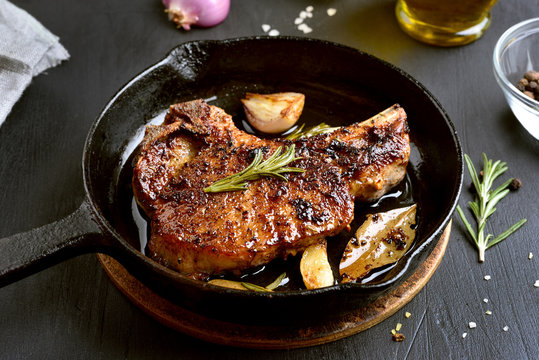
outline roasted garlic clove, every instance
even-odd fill
[[[302,275],[303,281],[307,289],[313,289],[330,286],[334,284],[334,279],[332,270],[327,257],[327,244],[325,240],[323,242],[309,246],[303,253],[300,263],[300,271]]]
[[[301,93],[287,92],[282,93],[262,94],[246,93],[246,98],[241,100],[248,122],[256,129],[265,133],[280,133],[290,128],[296,123],[302,112],[305,100],[305,96]]]
[[[410,247],[415,237],[415,232],[416,204],[408,207],[396,209],[386,212],[367,215],[367,219],[358,229],[355,237],[350,240],[345,249],[339,267],[339,271],[341,276],[342,282],[348,282],[355,281],[364,277],[374,269],[398,261]]]

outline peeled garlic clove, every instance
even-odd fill
[[[355,281],[364,277],[371,271],[376,268],[398,261],[410,247],[415,237],[415,230],[416,204],[408,207],[396,209],[387,212],[367,215],[366,221],[358,228],[355,238],[350,240],[345,249],[339,267],[339,271],[343,282]]]
[[[305,100],[305,96],[301,93],[287,92],[282,93],[262,94],[246,93],[245,99],[241,99],[247,119],[254,128],[265,133],[280,133],[292,127],[298,120],[302,112]]]
[[[309,246],[303,253],[300,263],[300,270],[305,285],[307,289],[313,289],[330,286],[334,284],[334,279],[332,270],[327,257],[327,244],[325,240],[323,242]]]

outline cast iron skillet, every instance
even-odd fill
[[[360,308],[401,283],[410,276],[432,251],[455,208],[462,184],[462,157],[460,145],[454,128],[442,107],[422,85],[401,70],[372,56],[351,48],[328,42],[301,38],[282,37],[278,38],[248,38],[219,41],[196,41],[183,44],[175,48],[161,61],[138,75],[118,92],[104,108],[89,132],[83,155],[83,175],[86,197],[79,209],[65,218],[45,226],[0,240],[0,285],[5,285],[78,254],[90,252],[101,252],[113,256],[141,281],[162,296],[181,306],[201,314],[231,321],[264,323],[294,321],[320,321],[325,316],[335,316]],[[401,103],[408,115],[411,138],[413,144],[409,172],[414,188],[414,198],[419,204],[418,239],[413,247],[397,265],[375,282],[363,285],[350,283],[314,290],[292,290],[270,293],[247,292],[217,287],[193,280],[157,264],[138,250],[135,241],[124,234],[121,218],[129,218],[132,214],[117,214],[117,188],[122,166],[128,166],[126,147],[148,121],[164,111],[170,104],[199,98],[212,99],[211,104],[220,106],[237,119],[243,118],[239,99],[247,92],[298,91],[306,94],[306,103],[302,121],[315,124],[324,121],[332,125],[344,125],[366,119],[395,103]]]

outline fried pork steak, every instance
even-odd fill
[[[151,237],[148,243],[148,254],[155,260],[169,267],[198,279],[228,271],[238,273],[246,269],[267,263],[273,259],[295,254],[326,237],[334,235],[346,228],[353,220],[354,200],[371,201],[379,197],[404,178],[410,152],[406,113],[397,104],[366,121],[341,128],[331,133],[296,140],[274,139],[262,139],[239,130],[234,124],[231,117],[218,107],[208,105],[202,99],[171,106],[162,125],[147,127],[134,170],[132,181],[135,198],[151,221]],[[280,146],[286,148],[295,143],[296,155],[301,158],[288,165],[305,169],[304,173],[287,173],[288,181],[269,177],[249,182],[248,190],[231,192],[205,193],[203,189],[216,181],[243,170],[252,162],[257,151],[262,151],[265,160]]]

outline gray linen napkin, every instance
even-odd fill
[[[32,78],[47,69],[56,66],[62,61],[69,59],[69,53],[59,42],[59,38],[51,33],[40,23],[28,13],[5,0],[0,0],[0,125],[3,123],[15,103],[29,84]]]

